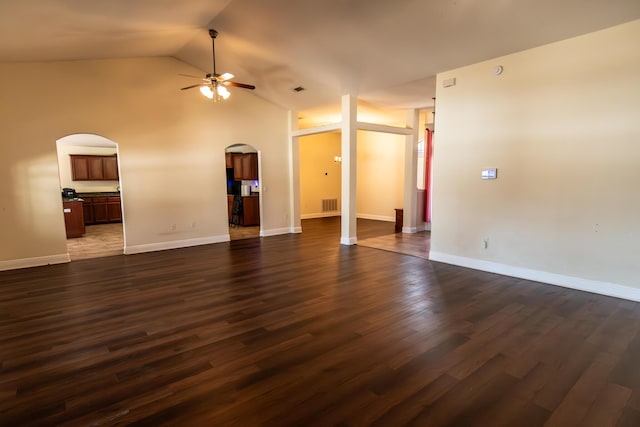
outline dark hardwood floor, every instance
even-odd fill
[[[327,426],[640,426],[640,304],[432,262],[415,257],[364,247],[339,245],[338,219],[303,220],[303,234],[243,240],[177,250],[76,261],[68,264],[0,272],[0,426]],[[384,226],[362,221],[358,237],[378,235]]]

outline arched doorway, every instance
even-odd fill
[[[62,191],[67,239],[67,250],[72,261],[82,259],[102,257],[122,254],[124,250],[124,234],[121,191],[118,156],[118,144],[104,137],[93,134],[71,134],[56,141],[60,183]]]
[[[225,148],[226,181],[229,233],[230,239],[234,240],[259,237],[261,226],[261,193],[259,161],[259,153],[254,147],[244,144],[235,144]]]

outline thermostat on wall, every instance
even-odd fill
[[[497,177],[497,168],[491,168],[489,169],[482,169],[481,174],[481,178],[484,180],[492,179],[496,179]]]

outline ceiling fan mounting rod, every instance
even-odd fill
[[[216,69],[215,48],[215,38],[217,37],[218,33],[217,31],[213,29],[209,29],[209,34],[212,40],[212,44],[213,62],[213,77],[216,78],[217,76]]]

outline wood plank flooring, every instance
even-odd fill
[[[0,272],[0,427],[8,426],[403,426],[640,426],[640,305],[636,303],[432,262],[420,258],[358,246],[340,246],[337,219],[303,220],[303,234],[244,240],[161,252],[83,260],[67,264]],[[359,223],[359,237],[366,238],[378,234],[375,223]]]

